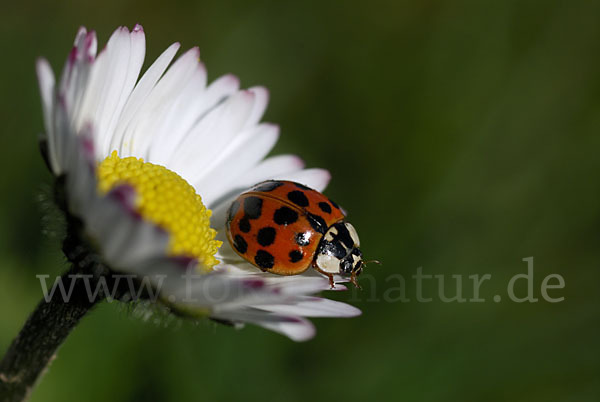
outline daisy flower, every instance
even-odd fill
[[[250,323],[281,333],[298,342],[314,337],[314,327],[305,317],[349,317],[361,314],[357,308],[314,295],[330,287],[327,278],[315,272],[287,277],[264,273],[244,261],[233,252],[225,236],[226,211],[233,200],[252,185],[267,179],[282,179],[295,181],[322,191],[331,177],[323,169],[304,169],[302,161],[292,154],[266,157],[278,139],[278,126],[260,122],[268,101],[268,92],[260,86],[241,91],[236,76],[226,75],[207,85],[206,67],[199,61],[199,49],[192,48],[173,61],[180,45],[176,43],[167,48],[140,77],[145,54],[145,33],[137,24],[132,31],[122,27],[113,33],[104,49],[97,53],[96,33],[80,28],[61,76],[57,83],[47,60],[39,59],[37,67],[46,130],[41,143],[48,166],[56,178],[59,203],[67,215],[68,233],[64,248],[70,261],[80,259],[82,244],[110,268],[110,272],[148,278],[158,294],[157,300],[177,314],[195,317],[206,316],[238,326]]]

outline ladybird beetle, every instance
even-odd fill
[[[358,287],[357,276],[361,273],[364,264],[357,233],[353,226],[344,220],[345,214],[337,204],[321,193],[296,182],[269,180],[258,184],[239,196],[229,207],[226,227],[228,240],[235,251],[248,262],[264,271],[280,275],[294,275],[302,273],[312,266],[316,270],[329,278],[330,286],[334,288],[334,275],[349,277],[351,282]]]

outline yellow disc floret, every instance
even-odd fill
[[[196,193],[194,188],[177,174],[162,166],[149,163],[134,157],[119,158],[117,151],[113,151],[111,155],[99,164],[97,172],[100,192],[106,193],[119,184],[126,184],[132,186],[136,191],[136,211],[146,219],[166,230],[170,236],[168,254],[174,256],[185,256],[195,258],[204,266],[210,268],[219,262],[213,257],[222,242],[215,240],[216,231],[210,227],[210,217],[212,212],[203,205],[200,195]]]

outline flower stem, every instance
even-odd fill
[[[32,313],[0,362],[0,401],[5,402],[23,401],[27,399],[36,382],[56,355],[58,349],[73,329],[87,312],[91,310],[103,298],[99,297],[90,300],[81,281],[76,281],[70,298],[63,300],[63,294],[56,290],[50,300],[43,299]],[[68,275],[74,275],[79,270],[75,267],[63,275],[61,279],[67,284],[71,283]]]

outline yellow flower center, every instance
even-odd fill
[[[97,172],[100,192],[106,193],[119,184],[128,184],[136,190],[136,211],[146,219],[166,230],[170,235],[168,250],[170,256],[185,256],[195,258],[204,266],[210,268],[218,263],[214,255],[223,242],[215,240],[216,231],[210,227],[210,217],[212,212],[203,205],[201,198],[195,191],[193,187],[177,174],[162,166],[149,163],[134,157],[119,158],[117,151],[113,151],[111,155],[99,164]]]

